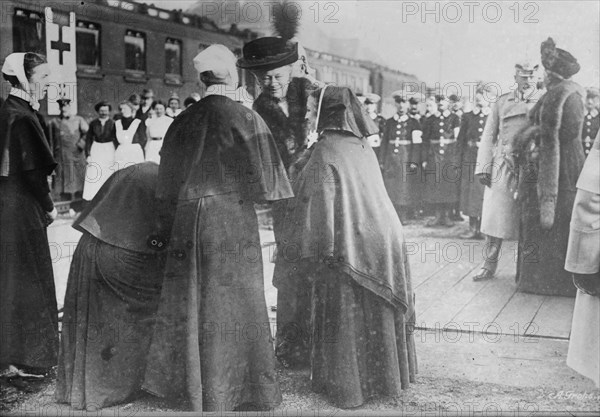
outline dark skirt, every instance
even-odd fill
[[[465,150],[463,154],[461,169],[461,181],[460,204],[460,209],[462,213],[470,217],[476,217],[480,218],[482,215],[482,209],[485,186],[479,182],[478,178],[474,174],[476,165],[478,148],[475,146],[468,146]]]
[[[265,301],[262,256],[257,219],[253,203],[236,192],[179,202],[173,226],[160,303],[143,388],[157,396],[187,399],[195,411],[228,411],[244,405],[258,409],[273,408],[282,401],[276,376],[273,343]]]
[[[0,177],[0,315],[2,322],[0,333],[0,364],[22,365],[38,368],[48,368],[56,365],[58,353],[58,315],[51,256],[47,234],[44,210],[29,191],[27,186],[17,177]]]
[[[575,297],[576,291],[571,274],[564,269],[570,229],[570,222],[576,191],[570,191],[559,188],[556,204],[554,226],[549,230],[543,230],[540,223],[540,214],[536,182],[525,182],[522,191],[520,233],[516,281],[519,291],[543,295],[553,295]]]
[[[154,316],[157,306],[162,278],[162,265],[158,255],[147,255],[123,249],[105,243],[84,232],[74,253],[69,275],[65,300],[56,393],[56,401],[70,404],[73,408],[93,410],[124,402],[139,390],[143,379]]]
[[[413,332],[415,319],[413,302],[406,314],[397,309],[369,291],[359,286],[343,273],[338,272],[334,269],[324,268],[313,288],[312,307],[313,338],[312,343],[312,382],[313,390],[324,393],[338,406],[343,408],[357,407],[375,395],[395,396],[408,387],[410,382],[414,382],[417,371],[416,351]]]
[[[421,177],[421,144],[403,145],[396,148],[390,144],[387,149],[388,153],[384,158],[383,165],[383,179],[389,196],[395,206],[413,206],[420,203],[422,186]]]
[[[427,160],[427,167],[423,169],[422,178],[424,182],[423,193],[423,198],[426,204],[456,204],[459,200],[461,176],[460,169],[460,151],[456,142],[442,147],[438,144],[431,144]]]
[[[285,366],[302,367],[310,365],[310,349],[311,327],[310,322],[312,285],[305,275],[298,273],[293,280],[286,280],[278,285],[277,292],[276,341],[275,352],[278,360]]]

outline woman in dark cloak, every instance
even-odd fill
[[[161,202],[161,217],[170,235],[169,254],[143,388],[157,396],[187,399],[194,411],[226,411],[244,408],[270,409],[281,403],[281,395],[276,377],[274,352],[265,301],[262,256],[255,202],[275,201],[292,197],[291,187],[269,129],[259,115],[231,98],[235,93],[238,79],[234,53],[222,45],[210,45],[193,60],[201,80],[207,86],[207,96],[176,117],[167,132],[162,149],[157,195]]]
[[[152,161],[126,167],[112,175],[72,226],[83,233],[72,259],[65,298],[56,395],[57,402],[68,403],[75,409],[95,410],[125,401],[139,390],[144,374],[154,315],[156,311],[161,288],[164,259],[161,251],[166,245],[157,235],[157,206],[154,197],[158,175],[158,165]]]
[[[353,93],[347,88],[325,87],[311,96],[308,107],[313,122],[318,109],[316,126],[320,136],[293,182],[296,198],[290,202],[286,213],[281,251],[277,259],[274,282],[277,287],[297,281],[297,275],[307,276],[312,283],[311,341],[311,365],[313,390],[326,393],[339,407],[347,408],[359,406],[374,395],[397,395],[413,381],[416,370],[416,356],[412,331],[415,319],[413,294],[401,223],[386,191],[376,157],[366,138],[378,130]]]
[[[6,57],[2,70],[4,78],[13,86],[8,97],[0,109],[0,250],[2,255],[0,261],[0,315],[2,322],[0,337],[0,363],[2,370],[9,368],[25,369],[38,374],[56,365],[58,350],[58,317],[52,263],[47,235],[47,227],[54,219],[57,213],[50,195],[48,177],[56,166],[38,111],[39,101],[45,94],[48,83],[49,67],[44,57],[34,53],[15,53]]]

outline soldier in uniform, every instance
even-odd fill
[[[439,95],[434,98],[438,109],[425,120],[423,127],[423,137],[427,150],[426,163],[422,173],[425,180],[424,195],[425,202],[433,206],[435,213],[435,218],[426,223],[426,227],[439,226],[451,227],[453,223],[449,217],[450,212],[459,199],[460,175],[460,154],[456,139],[460,128],[460,122],[458,116],[452,113],[449,108],[449,101],[443,96]]]
[[[460,237],[467,239],[481,239],[481,234],[480,229],[484,190],[485,186],[478,181],[474,176],[474,172],[477,160],[477,155],[483,131],[487,117],[490,112],[489,102],[485,99],[483,89],[479,88],[476,92],[475,97],[475,106],[473,110],[464,114],[462,119],[461,128],[458,137],[458,141],[462,156],[462,166],[460,204],[460,211],[469,217],[469,224],[470,228],[469,232]]]
[[[450,104],[450,109],[452,113],[459,117],[459,127],[462,120],[464,113],[463,103],[460,97],[455,94],[453,94],[448,97]],[[450,219],[454,221],[463,221],[461,214],[460,206],[460,202],[462,187],[459,191],[459,198],[457,202],[452,209],[450,215]]]
[[[368,138],[370,144],[378,158],[380,158],[381,142],[381,138],[385,129],[386,123],[386,119],[377,112],[378,108],[378,104],[381,98],[379,95],[373,93],[369,93],[364,96],[364,104],[368,114],[375,123],[379,128],[379,135],[373,135]]]
[[[586,114],[584,118],[584,123],[581,136],[585,155],[588,155],[592,146],[594,139],[600,128],[600,115],[599,111],[600,107],[600,95],[598,89],[594,88],[588,88],[586,95]]]
[[[525,62],[515,64],[515,81],[517,85],[517,90],[501,95],[492,107],[491,112],[486,121],[478,153],[475,174],[485,186],[481,225],[481,232],[486,235],[486,246],[487,252],[484,264],[473,280],[478,281],[494,278],[503,240],[508,239],[518,239],[519,223],[518,206],[513,194],[511,169],[506,162],[505,157],[513,153],[517,133],[528,125],[528,111],[534,105],[538,95],[534,90],[534,73],[537,67]]]
[[[71,100],[67,98],[62,98],[57,100],[61,113],[57,118],[52,119],[49,125],[53,145],[54,157],[58,164],[56,170],[56,175],[54,179],[54,191],[64,201],[81,198],[84,185],[86,164],[86,156],[85,154],[86,142],[85,138],[89,128],[88,123],[80,116],[75,114],[71,114]]]
[[[450,102],[450,108],[452,112],[453,113],[457,115],[462,122],[462,117],[464,113],[463,104],[461,100],[457,95],[454,94],[448,97],[448,98]]]
[[[420,100],[416,97],[411,97],[409,100],[409,115],[412,119],[413,118],[421,123],[421,115],[419,109]]]
[[[408,101],[399,90],[392,94],[395,101],[397,112],[393,117],[387,120],[384,131],[380,157],[383,171],[384,182],[388,193],[403,224],[408,218],[414,218],[414,212],[417,205],[420,201],[420,175],[422,156],[422,132],[419,121],[408,115],[409,105]]]

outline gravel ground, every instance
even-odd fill
[[[425,375],[419,375],[414,383],[398,397],[381,397],[372,399],[362,406],[352,410],[358,414],[383,411],[407,415],[427,415],[446,416],[469,415],[480,413],[487,415],[495,415],[501,412],[517,416],[538,414],[545,415],[551,411],[571,415],[597,415],[600,411],[600,391],[591,392],[584,395],[574,395],[567,392],[557,393],[549,387],[545,388],[526,388],[445,378],[435,378]],[[297,415],[318,415],[334,415],[345,411],[333,406],[325,396],[312,392],[308,370],[297,370],[279,369],[279,378],[283,394],[283,403],[270,414]],[[29,388],[30,392],[16,391],[3,381],[1,385],[2,404],[0,410],[5,413],[44,415],[50,414],[73,415],[74,411],[69,406],[54,404],[54,378],[49,378],[46,382],[33,384]],[[139,413],[178,411],[188,410],[184,404],[176,404],[147,395],[142,395],[137,399],[128,403],[102,410],[102,415],[134,416]]]

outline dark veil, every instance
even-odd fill
[[[344,130],[360,138],[370,136],[379,133],[379,128],[367,113],[365,109],[356,96],[349,88],[345,87],[327,86],[324,91],[323,98],[320,106],[320,110],[317,131],[320,132],[327,129],[332,130]],[[318,103],[323,90],[319,89],[312,94]]]

